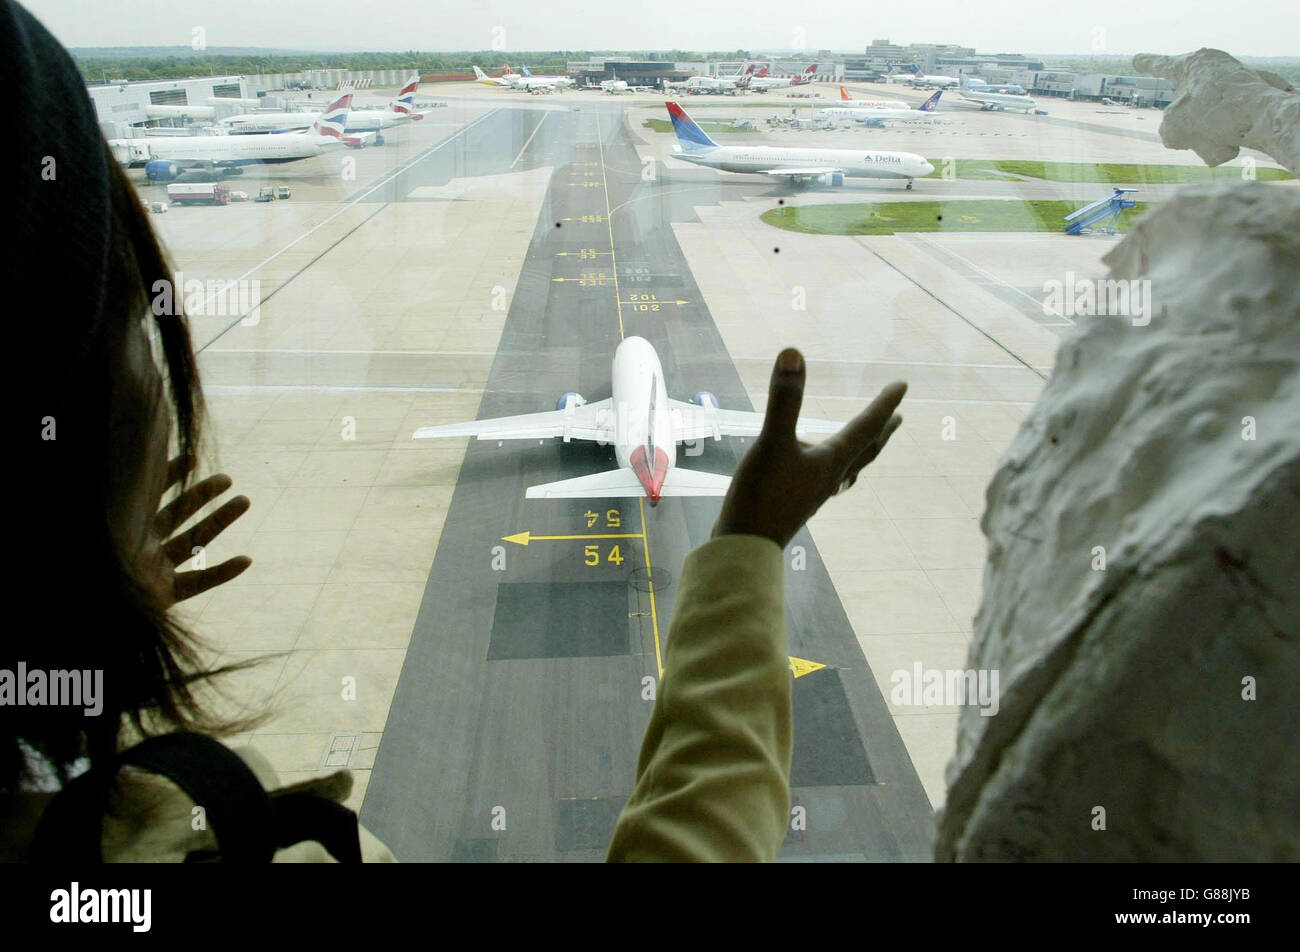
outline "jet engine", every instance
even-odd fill
[[[145,166],[146,177],[151,181],[168,181],[182,174],[183,168],[173,163],[162,160],[151,160]]]
[[[837,186],[842,186],[844,182],[844,173],[837,171],[818,174],[813,180],[817,185]]]
[[[584,405],[587,401],[578,392],[565,392],[560,397],[556,405],[556,410],[565,410],[571,408],[575,409]]]

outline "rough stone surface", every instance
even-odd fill
[[[1139,73],[1169,79],[1176,84],[1176,98],[1164,112],[1160,133],[1163,144],[1172,149],[1191,149],[1211,167],[1234,159],[1242,146],[1269,154],[1294,174],[1300,175],[1300,94],[1277,74],[1249,69],[1228,54],[1218,50],[1205,48],[1176,58],[1144,53],[1134,57],[1134,68]]]
[[[1188,188],[1144,217],[1106,259],[1112,278],[1150,279],[1155,311],[1147,327],[1114,315],[1084,318],[1061,345],[1052,376],[990,483],[982,527],[990,543],[984,590],[968,666],[1000,670],[1001,709],[993,718],[963,708],[935,850],[939,860],[1298,860],[1300,851],[1300,387],[1300,188],[1252,183]],[[1255,678],[1257,700],[1243,700],[1245,678]],[[1105,810],[1105,831],[1093,829],[1098,806]],[[1105,569],[1096,569],[1097,547],[1105,547]]]

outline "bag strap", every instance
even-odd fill
[[[122,766],[133,765],[168,778],[206,812],[206,818],[218,844],[218,852],[197,851],[186,860],[250,863],[270,862],[277,848],[310,839],[318,840],[339,862],[361,862],[356,814],[337,803],[305,793],[270,798],[251,768],[236,753],[210,737],[185,731],[151,737],[119,755],[107,769],[90,771],[70,782],[54,797],[42,815],[27,855],[30,861],[63,864],[73,862],[102,863],[102,816],[114,778]]]

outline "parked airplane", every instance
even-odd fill
[[[1019,95],[1023,95],[1027,92],[1023,87],[1017,84],[992,84],[968,77],[967,82],[970,88],[977,92],[1000,93]]]
[[[416,75],[409,80],[383,110],[369,110],[349,113],[345,134],[383,130],[410,120],[423,120],[425,113],[414,110],[413,105],[420,78]],[[319,113],[303,112],[277,112],[273,113],[252,113],[225,118],[218,123],[232,134],[240,134],[295,131],[310,128],[319,117]],[[382,144],[382,137],[376,136],[375,144]]]
[[[856,107],[880,109],[909,109],[908,104],[902,101],[879,99],[853,99],[842,84],[840,90],[841,99],[838,105],[842,107]]]
[[[958,84],[958,80],[948,76],[922,74],[916,65],[911,65],[907,71],[911,75],[904,75],[903,80],[913,86],[947,88]],[[893,73],[895,67],[889,66],[886,73]]]
[[[615,70],[611,70],[612,79],[602,81],[599,86],[603,91],[609,94],[618,94],[631,91],[627,82],[618,78]]]
[[[531,92],[551,92],[561,90],[573,85],[573,80],[567,76],[533,76],[526,66],[521,64],[522,75],[510,73],[505,77],[513,88],[520,89]]]
[[[695,95],[706,94],[718,95],[732,93],[740,89],[748,88],[752,81],[753,64],[748,64],[737,74],[717,76],[692,76],[682,82],[668,85],[672,89]]]
[[[508,79],[508,77],[514,75],[507,66],[504,74],[500,77],[493,77],[485,74],[479,66],[473,64],[472,68],[475,75],[475,82],[502,87],[511,87],[512,83]]]
[[[677,102],[667,102],[667,108],[679,145],[673,157],[695,164],[731,172],[760,173],[798,185],[815,184],[842,186],[845,177],[905,179],[907,190],[913,189],[913,178],[931,175],[935,169],[926,159],[913,153],[821,148],[796,148],[761,146],[719,146],[695,123]]]
[[[846,119],[864,122],[870,125],[882,125],[886,121],[913,121],[931,116],[937,109],[943,90],[938,90],[916,108],[888,109],[837,106],[820,110],[815,113],[816,118],[831,119]]]
[[[766,65],[750,80],[749,87],[757,92],[764,92],[768,90],[808,84],[812,82],[816,74],[818,64],[810,64],[799,77],[770,77],[766,75],[768,67]]]
[[[151,118],[171,118],[212,119],[215,115],[215,107],[211,105],[206,106],[171,104],[149,104],[145,106],[146,117]]]
[[[317,119],[308,133],[283,135],[271,134],[200,136],[183,136],[164,138],[111,140],[109,144],[117,157],[126,164],[144,164],[147,177],[153,181],[166,181],[176,177],[189,168],[201,168],[211,172],[219,169],[229,173],[242,173],[242,166],[252,164],[279,164],[317,156],[338,145],[359,147],[375,134],[345,135],[352,95],[348,93],[332,103]]]
[[[1037,104],[1035,100],[1026,95],[1014,95],[979,92],[970,88],[969,82],[963,72],[960,76],[959,94],[965,99],[979,104],[982,110],[993,110],[1022,109],[1027,113],[1036,108]]]
[[[618,469],[528,487],[525,498],[578,498],[645,497],[652,507],[664,496],[725,496],[731,481],[731,476],[675,468],[677,442],[719,440],[724,436],[757,436],[762,430],[764,415],[756,412],[721,409],[713,392],[699,391],[687,403],[669,398],[660,361],[651,343],[636,335],[619,343],[612,362],[612,397],[588,404],[576,391],[560,395],[556,410],[456,424],[422,427],[414,432],[413,439],[475,436],[479,440],[562,438],[566,443],[576,439],[613,445]],[[837,433],[845,424],[801,417],[796,424],[797,436]]]

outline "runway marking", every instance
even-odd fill
[[[535,541],[574,540],[599,539],[639,539],[644,538],[644,530],[640,533],[569,534],[535,535],[529,530],[503,537],[502,540],[525,546]]]
[[[987,278],[991,283],[1000,285],[1019,294],[1038,307],[1042,308],[1042,302],[1034,298],[1019,288],[1013,286],[976,265],[964,256],[950,249],[938,244],[920,232],[911,233],[911,237],[939,251],[952,255],[960,260],[973,270]],[[1064,319],[1069,325],[1073,326],[1075,322],[1062,314],[1054,312],[1045,312]]]
[[[614,273],[614,286],[620,337],[620,341],[626,338],[622,313],[622,298],[618,283],[615,240],[611,221],[613,210],[610,204],[603,139],[600,123],[600,110],[594,112],[597,129],[597,141],[606,209],[604,218],[608,227],[610,254]],[[637,498],[641,521],[643,547],[647,574],[656,662],[658,676],[661,681],[664,673],[661,642],[657,616],[657,605],[645,511],[644,497]]]
[[[298,385],[204,385],[204,392],[229,395],[236,395],[245,393],[276,392],[331,393],[372,392],[433,393],[483,393],[482,388],[464,388],[456,386],[407,387],[401,386],[362,386]]]
[[[545,111],[532,133],[525,142],[509,167],[513,169],[523,154],[527,149],[547,118],[552,113]]]
[[[804,659],[788,656],[789,666],[793,675],[796,679],[819,670],[826,668],[825,664]]]

